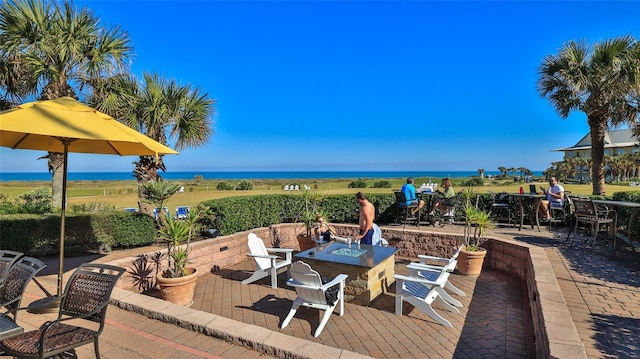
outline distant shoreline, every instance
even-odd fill
[[[446,177],[457,178],[478,177],[478,171],[263,171],[248,171],[244,172],[234,171],[205,172],[187,171],[185,172],[160,172],[161,177],[170,180],[192,180],[197,176],[201,176],[205,180],[281,180],[310,179],[366,179],[405,178],[411,176],[417,178],[430,178],[437,179]],[[68,174],[68,181],[80,181],[84,180],[91,181],[135,180],[131,172],[72,172]],[[51,180],[51,174],[46,172],[28,173],[23,172],[7,173],[0,173],[0,182],[15,181],[30,182]],[[499,175],[499,171],[485,171],[485,177]],[[542,171],[533,171],[534,176],[542,176]]]

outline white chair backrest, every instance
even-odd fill
[[[253,233],[249,233],[248,238],[248,246],[250,250],[251,254],[258,255],[269,255],[269,254],[263,241],[257,235]],[[260,258],[254,257],[258,268],[260,270],[266,269],[271,267],[271,263],[270,259],[266,258]]]
[[[307,264],[300,261],[298,261],[292,264],[290,272],[291,278],[298,283],[310,286],[317,287],[321,287],[322,283],[321,276]]]
[[[461,251],[464,247],[464,245],[460,245],[454,254],[451,258],[455,260],[456,260],[459,255]]]
[[[381,245],[380,242],[382,237],[381,236],[381,231],[379,227],[374,222],[373,226],[374,234],[373,232],[372,241],[372,245],[374,246]]]

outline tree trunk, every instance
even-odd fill
[[[159,180],[158,169],[165,169],[161,156],[159,157],[157,163],[154,156],[140,156],[140,160],[138,162],[134,162],[136,167],[135,166],[134,174],[137,180],[138,196],[138,204],[141,212],[153,216],[153,212],[154,208],[152,204],[145,202],[143,197],[142,184],[151,181]]]
[[[607,118],[602,119],[597,116],[593,115],[588,120],[591,132],[591,150],[593,185],[592,191],[594,195],[605,195],[606,191],[605,184],[604,149],[604,138],[607,126]]]
[[[63,163],[64,157],[63,153],[49,152],[49,168],[52,174],[52,201],[55,208],[62,208],[62,202],[63,190],[62,186],[63,182]]]
[[[52,174],[52,200],[54,208],[61,208],[62,204],[62,195],[67,195],[62,193],[63,167],[63,161],[64,157],[63,153],[49,152],[49,170]],[[57,82],[50,82],[45,85],[38,99],[39,101],[46,100],[51,100],[67,96],[71,97],[78,100],[77,96],[70,85],[66,83],[66,77],[61,73]]]

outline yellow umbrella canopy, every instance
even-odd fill
[[[63,97],[58,99],[26,103],[15,108],[0,112],[0,146],[13,148],[59,152],[64,154],[61,223],[59,247],[60,257],[58,279],[58,299],[62,292],[65,227],[67,167],[68,152],[125,155],[151,155],[178,154],[174,150],[142,134],[119,122],[110,116],[85,105],[70,97]]]
[[[70,97],[64,97],[58,99],[26,103],[16,108],[0,112],[0,146],[21,149],[41,150],[64,153],[64,145],[62,139],[69,139],[68,152],[126,155],[144,155],[177,154],[177,152],[121,123],[110,116],[85,105]]]

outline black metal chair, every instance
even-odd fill
[[[16,321],[17,315],[17,310],[20,306],[24,292],[29,283],[39,271],[47,266],[41,261],[31,257],[22,257],[11,266],[4,284],[0,289],[0,306],[8,310],[2,315],[7,316],[12,313],[14,323]]]
[[[396,217],[395,223],[398,225],[399,221],[404,224],[415,221],[417,227],[420,223],[420,210],[416,214],[412,214],[411,211],[420,207],[418,202],[407,205],[407,200],[405,194],[401,191],[398,190],[394,191],[395,195],[397,208]]]
[[[496,195],[493,191],[489,190],[488,192],[491,198],[492,202],[491,210],[494,220],[499,221],[506,221],[509,227],[511,226],[512,218],[512,206],[509,202],[509,198],[507,197],[503,199],[498,199]]]
[[[93,342],[96,357],[100,359],[98,338],[104,328],[106,313],[111,293],[118,280],[126,269],[110,265],[86,263],[77,268],[68,281],[62,297],[58,316],[56,320],[46,322],[37,330],[27,332],[20,335],[3,340],[0,344],[0,348],[7,355],[20,358],[48,358],[61,353],[70,352],[75,348]],[[90,327],[80,326],[82,320],[98,323],[98,329],[94,325]],[[70,320],[74,324],[65,324]]]
[[[572,199],[575,207],[573,236],[570,243],[570,248],[573,244],[573,240],[577,234],[577,228],[580,223],[587,224],[590,226],[590,230],[593,235],[591,246],[592,248],[594,246],[597,239],[597,235],[600,230],[600,225],[606,225],[609,230],[611,239],[615,238],[616,234],[617,218],[616,212],[612,210],[599,210],[594,202],[588,198],[576,197]],[[585,244],[588,239],[585,238]]]
[[[564,197],[564,201],[563,205],[559,207],[553,206],[549,203],[549,211],[550,215],[549,220],[549,231],[551,231],[553,227],[560,223],[564,223],[566,227],[570,227],[572,223],[572,218],[574,210],[573,200],[567,195],[571,192],[565,192]]]
[[[15,251],[7,250],[0,250],[0,288],[2,288],[4,284],[6,278],[11,268],[15,262],[23,256],[23,253]]]

